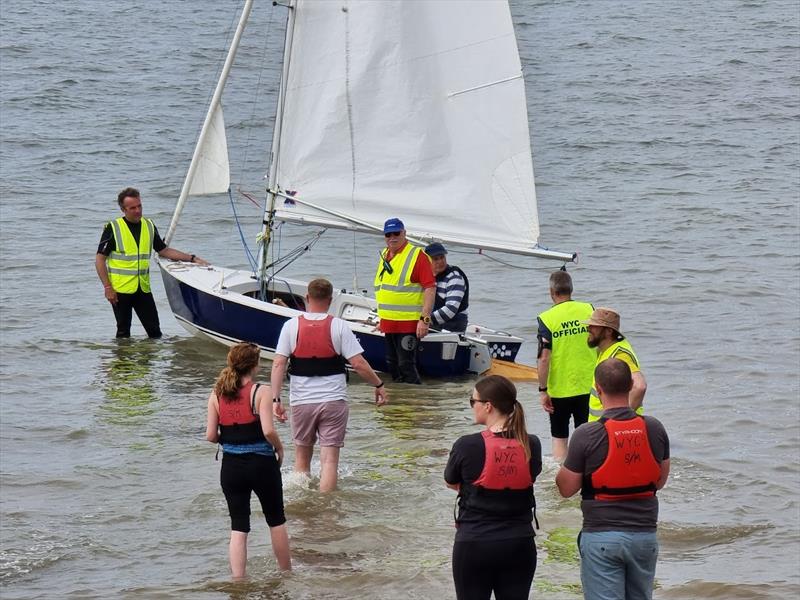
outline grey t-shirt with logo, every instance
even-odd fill
[[[583,530],[588,532],[607,531],[655,531],[657,526],[658,512],[658,500],[655,496],[649,498],[611,501],[582,499],[581,506],[583,517]],[[581,425],[574,433],[569,443],[568,453],[563,465],[568,470],[588,476],[595,472],[604,462],[608,453],[608,436],[602,423],[596,421]],[[644,416],[650,447],[656,460],[660,462],[669,458],[669,439],[663,426],[656,418]],[[635,412],[628,408],[616,408],[605,411],[604,416],[616,420],[627,420],[636,417]]]

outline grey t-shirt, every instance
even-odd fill
[[[656,531],[658,515],[658,500],[655,496],[650,498],[612,501],[582,499],[583,531]],[[604,462],[608,453],[608,438],[604,426],[598,421],[582,424],[575,431],[570,441],[567,456],[563,464],[566,469],[588,476],[595,472]],[[656,460],[660,463],[669,457],[669,439],[663,426],[656,418],[644,416],[650,447]],[[630,408],[617,408],[605,411],[604,416],[616,420],[626,420],[634,418],[636,414]]]

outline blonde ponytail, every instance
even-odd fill
[[[240,376],[235,370],[230,367],[225,367],[220,373],[215,384],[215,393],[218,399],[224,398],[231,399],[235,397],[240,386]]]

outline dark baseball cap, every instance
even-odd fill
[[[425,247],[425,252],[427,255],[432,257],[445,255],[448,253],[445,247],[440,242],[434,242]]]

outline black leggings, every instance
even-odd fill
[[[452,566],[457,598],[461,600],[488,600],[494,590],[496,600],[526,600],[529,595],[536,567],[537,558],[534,537],[527,537],[493,541],[478,541],[456,542],[453,548]]]
[[[270,527],[279,526],[286,522],[283,501],[281,472],[275,457],[250,453],[246,454],[223,453],[220,481],[228,505],[232,531],[250,532],[250,503],[251,491],[257,495],[267,522]]]
[[[152,293],[148,293],[138,289],[135,293],[129,294],[117,293],[118,303],[112,306],[117,324],[116,338],[125,338],[130,337],[132,315],[134,310],[150,338],[158,338],[162,337],[157,309]]]

